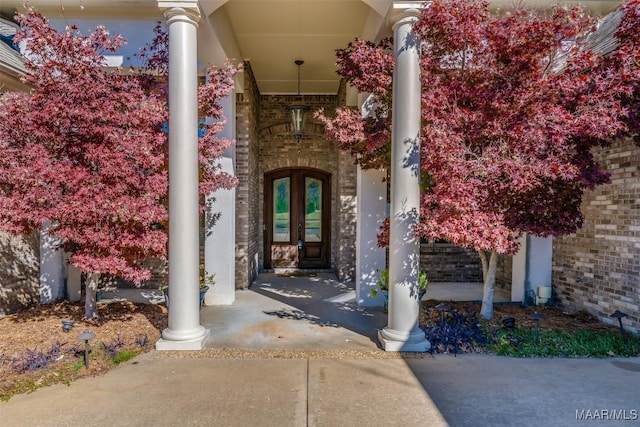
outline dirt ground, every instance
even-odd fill
[[[124,350],[136,353],[150,351],[167,325],[167,310],[164,305],[142,304],[121,301],[98,305],[98,318],[94,320],[83,320],[84,306],[61,301],[53,304],[31,306],[18,313],[0,318],[0,399],[8,399],[12,394],[32,391],[40,386],[60,382],[66,383],[87,376],[101,375],[115,366],[113,355]],[[534,326],[534,321],[528,317],[536,310],[545,317],[540,323],[540,329],[558,329],[570,332],[584,329],[599,330],[617,330],[616,326],[606,325],[586,313],[568,314],[555,307],[535,307],[527,308],[505,305],[495,305],[492,326],[501,327],[504,317],[514,317],[517,326]],[[440,302],[431,300],[423,303],[420,324],[435,323],[440,319],[441,312],[434,307]],[[88,370],[84,365],[84,342],[77,340],[78,334],[88,330],[97,336],[89,342],[91,350]],[[479,313],[479,304],[448,302],[449,307],[460,312]],[[75,321],[73,328],[70,332],[63,332],[62,321],[67,319]]]
[[[83,320],[84,306],[61,301],[51,304],[31,306],[18,313],[0,318],[0,398],[6,398],[15,392],[28,392],[41,385],[72,381],[78,378],[102,374],[115,366],[112,355],[125,350],[137,353],[152,350],[167,322],[167,310],[164,305],[136,304],[125,301],[112,302],[108,304],[98,304],[98,318],[94,320]],[[84,367],[84,342],[76,338],[84,331],[89,331],[97,335],[90,343],[89,369]],[[74,325],[70,332],[63,332],[61,320],[74,320]]]

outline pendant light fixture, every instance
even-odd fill
[[[296,139],[299,142],[303,135],[304,131],[304,127],[306,120],[306,112],[311,108],[301,102],[303,101],[300,88],[301,81],[300,78],[300,68],[304,61],[299,59],[294,61],[298,68],[298,77],[297,98],[295,103],[288,107],[292,123],[293,135]]]

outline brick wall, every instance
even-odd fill
[[[355,245],[356,239],[357,205],[357,168],[353,156],[343,151],[338,150],[339,169],[338,196],[338,225],[336,265],[336,272],[339,279],[348,282],[355,280],[356,262],[356,249]],[[341,84],[338,94],[338,101],[339,105],[346,105],[346,84]]]
[[[297,96],[277,95],[261,95],[260,100],[259,118],[260,128],[259,161],[258,171],[259,205],[259,224],[263,224],[263,200],[264,174],[277,169],[293,167],[306,167],[318,169],[331,174],[331,252],[330,265],[342,280],[352,280],[355,272],[355,214],[356,168],[350,155],[340,153],[333,142],[323,138],[323,126],[313,119],[310,113],[308,117],[303,138],[299,142],[293,137],[287,107],[297,100]],[[304,103],[310,106],[312,112],[323,106],[330,115],[344,96],[345,95],[305,95]],[[263,267],[263,258],[264,244],[262,227],[259,227],[259,267]]]
[[[35,234],[23,237],[0,233],[0,317],[18,310],[28,305],[39,302],[40,298],[39,279],[39,249],[38,240]]]
[[[277,169],[293,167],[306,167],[318,169],[331,174],[331,268],[335,268],[337,248],[336,241],[338,221],[338,154],[335,144],[322,138],[322,126],[313,120],[310,113],[307,119],[304,136],[298,141],[293,137],[287,107],[297,100],[297,96],[279,95],[261,95],[260,100],[260,126],[259,163],[258,170],[259,186],[260,224],[264,224],[264,193],[264,174]],[[304,103],[310,106],[312,112],[321,107],[331,110],[337,106],[337,97],[328,95],[313,95],[304,97]],[[264,261],[264,244],[262,228],[260,226],[259,245],[259,266],[263,269]]]
[[[258,174],[260,98],[250,63],[244,62],[244,88],[236,96],[236,174],[239,182],[236,191],[236,288],[247,288],[257,275],[258,269],[257,264],[259,220],[259,189]]]
[[[498,260],[496,276],[496,286],[504,289],[511,290],[512,278],[512,263],[513,257],[509,256],[499,256]]]
[[[449,244],[433,243],[422,243],[420,249],[420,262],[421,270],[426,271],[430,282],[482,282],[482,268],[478,254],[474,250],[457,247]]]
[[[582,204],[582,211],[585,217],[584,225],[576,234],[554,239],[553,286],[562,306],[571,311],[585,310],[597,316],[604,322],[614,323],[609,316],[617,309],[630,315],[623,321],[626,326],[636,331],[640,331],[640,184],[638,170],[640,163],[640,149],[629,141],[619,141],[609,148],[596,152],[596,157],[606,171],[611,172],[611,183],[599,187],[595,190],[586,194]]]

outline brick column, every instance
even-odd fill
[[[386,351],[406,351],[423,352],[431,348],[424,333],[418,326],[419,309],[418,298],[418,284],[420,249],[419,239],[413,231],[419,220],[420,193],[419,182],[420,155],[419,150],[421,115],[421,92],[419,54],[417,43],[412,31],[413,25],[418,20],[419,8],[418,2],[393,2],[394,55],[396,60],[393,79],[392,123],[391,196],[389,263],[389,299],[388,326],[378,332],[378,338]]]
[[[201,350],[210,332],[200,324],[199,313],[199,208],[198,189],[197,90],[197,24],[200,18],[198,3],[194,1],[158,1],[158,6],[164,12],[169,30],[169,219],[169,298],[170,302],[168,324],[156,346],[157,350]]]

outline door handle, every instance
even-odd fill
[[[299,224],[298,227],[298,244],[297,246],[298,250],[302,250],[303,249],[302,232],[302,224]]]

